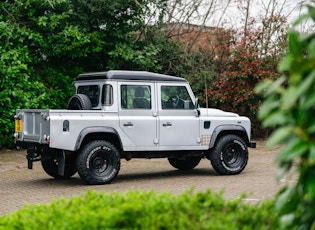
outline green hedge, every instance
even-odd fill
[[[242,197],[231,201],[224,200],[222,193],[215,193],[209,190],[205,192],[198,192],[188,191],[176,196],[169,193],[161,193],[138,191],[130,191],[123,193],[99,193],[94,191],[90,191],[80,196],[69,199],[54,200],[49,205],[28,205],[16,212],[2,217],[0,217],[0,229],[84,229],[234,229],[278,229],[278,220],[272,201],[265,201],[257,205],[249,204],[242,201]]]

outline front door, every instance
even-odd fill
[[[157,122],[156,107],[154,91],[154,83],[122,83],[118,85],[120,93],[120,107],[119,111],[120,123],[120,127],[125,135],[120,138],[124,138],[124,150],[129,151],[138,150],[136,151],[147,150],[157,150]]]
[[[194,102],[192,92],[189,91],[186,84],[181,85],[168,83],[158,83],[159,112],[158,130],[159,132],[159,148],[162,150],[177,150],[200,149],[200,127],[199,123],[200,119],[194,106]]]

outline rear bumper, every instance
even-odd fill
[[[248,143],[248,147],[251,148],[256,148],[256,142],[251,141]]]
[[[16,148],[17,147],[18,147],[22,149],[42,149],[46,150],[50,147],[49,146],[48,144],[43,144],[36,142],[32,142],[20,141],[19,140],[15,141]]]

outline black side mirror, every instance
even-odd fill
[[[196,111],[197,112],[196,116],[199,117],[200,116],[199,103],[198,101],[200,100],[197,98],[196,98],[194,106],[194,108]]]
[[[194,109],[198,109],[199,107],[199,101],[198,103],[199,99],[197,97],[195,100]]]

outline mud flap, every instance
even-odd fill
[[[58,174],[62,176],[64,176],[65,166],[65,153],[64,151],[60,151],[58,152],[56,158],[57,156],[58,166]]]

